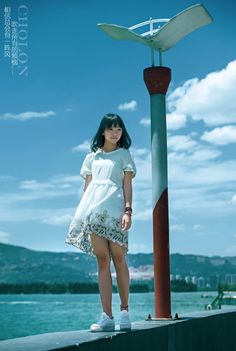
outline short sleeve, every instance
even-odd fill
[[[133,174],[132,178],[134,178],[136,174],[136,166],[132,156],[129,150],[127,148],[126,150],[124,160],[123,167],[123,171],[132,171],[133,173]]]
[[[91,175],[92,173],[92,167],[93,153],[91,152],[92,153],[88,153],[85,158],[83,162],[81,167],[80,174],[83,179],[86,179],[86,175]]]

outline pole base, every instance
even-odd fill
[[[155,317],[151,317],[151,314],[148,315],[147,319],[144,320],[147,321],[173,321],[182,319],[180,317],[179,319],[178,313],[176,313],[174,318],[171,316],[166,318],[162,317],[157,318]]]

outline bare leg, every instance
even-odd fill
[[[118,288],[121,302],[121,310],[124,309],[128,310],[129,288],[129,272],[125,258],[125,251],[123,247],[117,244],[110,241],[109,240],[110,249],[111,247],[112,258],[115,268],[116,271]]]
[[[94,252],[97,258],[98,268],[98,277],[100,297],[103,310],[108,315],[112,318],[112,281],[110,269],[110,257],[108,244],[108,240],[99,236],[94,234],[90,234],[92,244]]]

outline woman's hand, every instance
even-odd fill
[[[131,226],[131,221],[132,223],[131,216],[127,214],[124,214],[122,218],[121,227],[121,228],[123,231],[128,230]]]

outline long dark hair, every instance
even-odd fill
[[[109,128],[118,126],[123,129],[122,130],[122,134],[120,139],[117,143],[118,146],[127,149],[130,147],[132,142],[130,137],[127,131],[123,121],[121,117],[117,114],[107,113],[102,119],[100,123],[99,127],[95,135],[92,140],[90,147],[92,151],[96,152],[97,149],[102,147],[104,145],[105,139],[104,135],[103,134],[105,130],[105,128]]]

